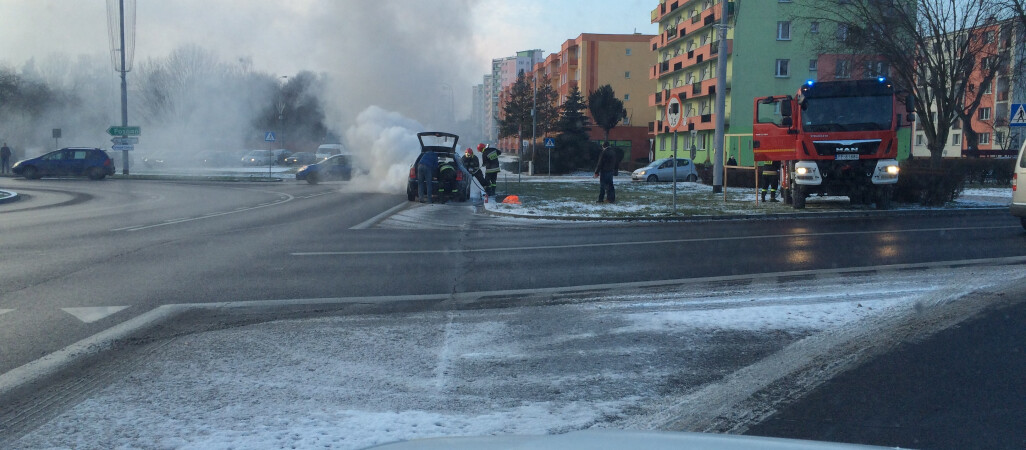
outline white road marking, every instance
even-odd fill
[[[640,245],[652,245],[741,240],[755,240],[771,238],[788,238],[826,236],[880,234],[895,233],[911,233],[937,231],[977,230],[1000,229],[1019,229],[1021,226],[990,226],[986,227],[961,227],[883,230],[783,234],[696,238],[616,242],[608,243],[574,244],[543,246],[506,247],[473,249],[406,250],[380,251],[338,251],[316,252],[292,252],[291,256],[341,256],[364,255],[413,254],[448,254],[505,251],[543,250],[562,249],[629,246]]]
[[[13,309],[0,309],[0,315],[14,311]]]
[[[387,217],[393,214],[403,208],[408,206],[409,202],[403,202],[375,216],[370,219],[352,227],[349,229],[356,230],[366,229],[383,220]]]
[[[64,311],[74,316],[85,323],[93,323],[127,308],[129,306],[104,306],[102,307],[82,307],[60,308]]]
[[[290,201],[296,197],[286,194],[288,199],[275,202],[267,203],[252,207],[245,207],[229,211],[208,214],[196,217],[176,219],[155,224],[149,225],[124,227],[110,230],[113,231],[139,231],[147,229],[170,225],[200,220],[228,215],[278,205]]]

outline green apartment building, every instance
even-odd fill
[[[729,4],[728,30],[725,157],[736,156],[741,165],[752,165],[751,138],[754,97],[794,94],[805,80],[831,78],[819,76],[819,58],[808,41],[818,36],[819,23],[799,23],[794,17],[802,6],[802,0],[735,0]],[[677,135],[678,155],[687,158],[694,143],[696,163],[710,162],[714,152],[716,73],[718,41],[716,29],[727,1],[719,0],[663,0],[651,13],[652,23],[659,23],[659,34],[649,42],[657,63],[650,71],[650,78],[656,80],[657,92],[649,97],[649,105],[657,109],[657,120],[650,125],[655,159],[672,156],[674,135],[665,117],[667,100],[675,96],[681,100],[681,120]]]

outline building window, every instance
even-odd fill
[[[627,93],[625,94],[624,95],[624,101],[629,101],[630,99],[630,95],[631,94]]]
[[[991,108],[987,107],[985,108],[979,108],[978,113],[978,119],[981,120],[990,120],[991,118]]]
[[[985,89],[984,94],[992,94],[992,83],[991,83],[987,85]]]
[[[789,59],[777,59],[776,64],[775,77],[790,77],[789,68]]]
[[[1003,143],[1004,139],[1004,134],[1005,133],[998,131],[994,133],[994,143],[1000,146]]]
[[[961,137],[959,133],[953,133],[952,135],[951,142],[952,140],[952,145],[961,145]]]
[[[791,22],[789,21],[778,21],[777,24],[777,40],[790,40],[791,38],[790,28]]]
[[[952,125],[952,129],[961,129],[961,120],[956,118],[953,122]]]
[[[846,60],[837,60],[836,64],[835,73],[835,78],[850,78],[851,74],[851,67],[850,61]]]
[[[916,144],[917,146],[921,146],[924,145],[924,135],[922,134],[917,134],[916,137]]]
[[[865,69],[865,77],[867,78],[884,77],[888,76],[888,67],[886,62],[880,61],[870,61],[866,62]]]
[[[842,42],[847,41],[848,37],[848,28],[847,24],[838,24],[836,32],[836,36],[837,40]]]
[[[631,48],[626,48],[625,50],[625,54],[628,56],[632,55],[631,54]]]
[[[980,133],[978,136],[978,143],[980,144],[989,145],[990,143],[990,133]]]
[[[819,22],[811,22],[810,25],[810,33],[819,33]]]
[[[630,79],[631,75],[630,71],[626,71],[625,73],[625,77],[626,79]]]
[[[809,64],[809,68],[807,69],[811,72],[814,72],[818,70],[818,60],[816,59],[810,59]]]

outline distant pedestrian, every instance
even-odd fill
[[[433,203],[434,186],[433,179],[438,168],[438,155],[434,152],[424,152],[417,166],[417,173],[419,200],[420,203]]]
[[[485,169],[485,184],[486,194],[494,197],[496,192],[496,182],[497,176],[500,171],[499,162],[499,157],[502,153],[499,149],[492,147],[488,147],[482,143],[478,145],[478,150],[482,155],[483,162]]]
[[[607,197],[609,203],[615,203],[615,190],[613,178],[618,172],[619,160],[618,152],[610,146],[608,141],[602,143],[602,148],[595,171],[594,177],[600,179],[600,190],[597,202],[602,203]]]
[[[10,173],[10,160],[12,152],[5,141],[0,149],[0,173]]]

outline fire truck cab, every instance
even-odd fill
[[[781,190],[785,201],[797,209],[805,208],[805,199],[811,194],[848,196],[853,204],[875,204],[878,209],[889,209],[893,186],[898,181],[897,142],[897,129],[901,126],[899,116],[895,114],[896,100],[893,85],[884,78],[863,80],[820,82],[808,81],[799,88],[796,96],[775,96],[755,98],[752,147],[755,161],[781,161]],[[912,101],[906,101],[906,120],[911,121]]]

